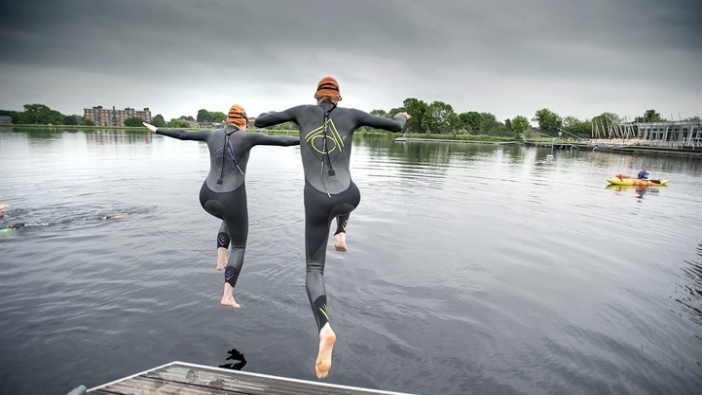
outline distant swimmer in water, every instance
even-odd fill
[[[355,129],[365,126],[396,132],[400,132],[411,115],[403,112],[392,118],[377,117],[356,109],[336,107],[341,98],[337,81],[329,76],[318,82],[315,96],[317,105],[301,105],[279,112],[263,114],[256,119],[255,127],[267,127],[286,122],[294,122],[300,129],[300,148],[305,177],[304,195],[305,217],[306,274],[306,289],[319,332],[319,349],[315,367],[317,378],[326,378],[331,367],[332,348],[337,338],[330,325],[327,304],[327,298],[323,277],[327,244],[331,225],[336,217],[337,223],[334,246],[337,251],[346,251],[345,233],[350,214],[360,202],[360,193],[351,176],[350,167],[352,140]]]
[[[126,217],[129,215],[126,213],[111,213],[113,214],[109,214],[101,216],[101,219],[106,220],[117,219],[121,219]]]
[[[31,222],[21,222],[0,226],[0,233],[7,233],[7,232],[25,227],[43,227],[74,222],[77,221],[83,221],[87,219],[108,220],[122,219],[127,217],[129,213],[123,212],[118,212],[114,213],[97,215],[97,217],[82,215],[71,218],[67,218],[59,220],[53,222],[49,221],[35,220]],[[3,222],[8,221],[4,213],[11,207],[7,204],[0,204],[0,219],[3,219]],[[16,213],[23,210],[15,210],[9,214]]]
[[[0,228],[0,233],[6,233],[26,226],[28,224],[26,223],[15,223]]]
[[[10,206],[9,204],[0,203],[0,218],[3,218],[6,211]]]
[[[24,227],[28,224],[26,223],[12,223],[14,224],[5,225],[1,227],[0,228],[0,233],[6,233],[11,231],[17,229]],[[9,209],[10,205],[8,204],[1,203],[0,206],[0,218],[5,218],[5,212]]]
[[[225,129],[210,129],[195,131],[160,129],[147,123],[143,125],[153,132],[182,140],[206,141],[210,155],[210,170],[201,188],[199,196],[200,202],[205,211],[222,220],[217,236],[217,270],[225,270],[224,274],[225,282],[221,305],[236,308],[241,306],[235,301],[233,293],[235,286],[242,269],[248,234],[248,225],[247,198],[245,186],[245,174],[251,148],[258,145],[283,146],[299,145],[299,136],[271,136],[258,133],[246,132],[248,121],[246,113],[240,105],[235,104],[229,109]],[[225,254],[231,245],[231,249],[228,261]]]

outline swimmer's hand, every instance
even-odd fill
[[[157,129],[155,126],[145,122],[142,122],[143,125],[152,132],[155,133],[156,133]]]
[[[412,118],[412,117],[406,112],[401,112],[396,115],[404,115],[408,121],[409,120]]]

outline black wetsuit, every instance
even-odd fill
[[[353,132],[360,127],[365,126],[397,132],[401,131],[406,121],[405,115],[399,115],[392,119],[373,116],[360,110],[335,107],[329,100],[319,105],[305,105],[294,107],[282,112],[263,114],[255,120],[255,127],[266,127],[290,121],[298,125],[300,131],[301,153],[305,176],[304,200],[306,221],[305,228],[307,275],[306,286],[309,299],[319,330],[329,321],[326,304],[327,300],[323,279],[327,243],[331,224],[334,218],[338,220],[336,233],[344,232],[350,214],[360,202],[360,193],[350,175],[350,161]]]
[[[203,141],[207,143],[211,158],[210,169],[199,195],[201,205],[210,214],[223,220],[217,236],[217,247],[229,248],[231,243],[231,251],[225,273],[225,281],[234,287],[242,268],[248,233],[247,196],[245,186],[245,174],[251,148],[257,145],[291,146],[299,144],[299,136],[269,136],[264,134],[241,131],[231,125],[224,129],[192,131],[165,129],[157,129],[156,133],[184,140],[192,140]]]

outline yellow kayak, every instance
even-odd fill
[[[656,180],[652,180],[632,178],[616,178],[608,178],[606,179],[609,183],[613,185],[630,186],[658,186],[665,185],[670,181],[666,179]]]

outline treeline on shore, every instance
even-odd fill
[[[623,121],[617,114],[605,112],[591,119],[581,120],[572,116],[563,117],[546,108],[537,110],[531,119],[520,115],[500,121],[492,113],[473,111],[456,113],[451,105],[440,101],[429,103],[413,98],[404,99],[403,105],[388,111],[377,109],[370,112],[373,116],[392,117],[401,112],[408,112],[412,117],[405,126],[404,133],[412,135],[450,135],[454,138],[476,138],[480,136],[503,140],[537,137],[536,133],[543,137],[555,137],[564,132],[572,137],[587,138],[592,137],[592,123],[598,123],[603,125]],[[24,104],[24,111],[16,111],[0,110],[0,115],[10,116],[13,125],[61,125],[79,127],[104,127],[78,115],[65,115],[42,104]],[[191,128],[191,122],[204,123],[221,123],[227,118],[223,112],[200,109],[196,117],[183,115],[166,122],[161,114],[154,115],[150,123],[158,127],[181,128]],[[654,110],[648,110],[640,117],[636,117],[634,122],[656,122],[667,121]],[[142,127],[143,118],[133,117],[124,121],[125,127]],[[295,125],[288,123],[273,127],[274,130],[297,130]],[[531,121],[538,124],[538,130],[532,127]],[[688,120],[699,120],[698,116]],[[370,131],[367,127],[363,131]]]

